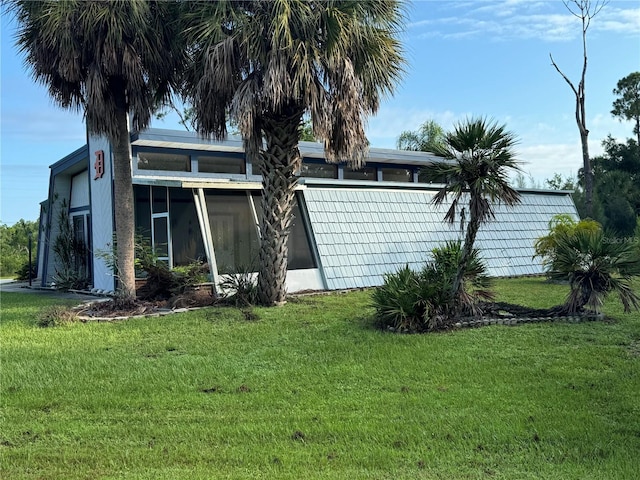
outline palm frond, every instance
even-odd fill
[[[260,117],[275,115],[290,109],[306,112],[311,119],[314,135],[325,144],[326,156],[329,161],[345,161],[356,168],[362,165],[368,149],[364,126],[368,117],[377,110],[382,97],[392,91],[402,71],[404,60],[398,37],[404,18],[403,4],[397,0],[365,1],[334,1],[261,0],[249,2],[201,2],[188,7],[186,34],[195,60],[189,75],[191,82],[201,78],[196,87],[185,92],[195,106],[194,117],[197,130],[205,136],[223,134],[228,115],[237,124],[245,140],[261,132],[255,129]],[[211,54],[212,49],[226,45],[218,54]]]

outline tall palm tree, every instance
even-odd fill
[[[149,125],[154,107],[169,96],[172,83],[181,64],[183,54],[179,44],[176,3],[162,1],[68,0],[9,0],[10,9],[15,13],[19,26],[15,41],[35,80],[48,87],[50,96],[60,107],[84,111],[89,133],[106,135],[113,147],[115,213],[119,291],[123,299],[133,299],[135,295],[134,250],[134,219],[129,126],[129,114],[134,129],[141,130]]]
[[[484,118],[471,118],[457,124],[452,132],[446,133],[443,145],[436,147],[434,153],[446,160],[424,167],[423,173],[429,181],[445,184],[433,198],[433,203],[440,205],[452,194],[453,199],[444,219],[454,223],[459,207],[461,216],[469,215],[463,248],[452,290],[453,299],[459,312],[466,302],[463,286],[463,277],[473,249],[477,233],[481,224],[495,217],[493,206],[496,202],[512,206],[520,201],[520,194],[509,185],[508,176],[510,170],[520,170],[514,152],[516,141],[514,134],[506,130],[506,126],[501,126]],[[467,206],[460,205],[468,199]]]
[[[327,160],[331,162],[345,161],[355,169],[364,165],[368,147],[363,125],[367,116],[377,111],[382,97],[391,93],[402,71],[402,50],[397,37],[404,17],[402,5],[398,0],[329,1],[325,0],[279,0],[223,1],[190,4],[187,30],[192,41],[193,65],[186,83],[190,87],[186,93],[194,107],[196,129],[205,136],[225,137],[228,118],[236,124],[244,140],[247,154],[259,161],[262,178],[262,201],[261,244],[259,258],[259,296],[261,304],[272,305],[284,302],[289,235],[296,182],[295,174],[301,167],[301,157],[297,146],[305,113],[310,116],[314,137],[324,143]]]

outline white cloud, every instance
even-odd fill
[[[557,2],[535,2],[523,0],[502,0],[499,1],[468,3],[459,15],[417,19],[408,26],[418,38],[433,38],[456,39],[481,35],[490,35],[494,40],[529,39],[539,39],[549,42],[570,41],[580,36],[580,20]],[[640,31],[640,8],[628,7],[620,2],[614,5],[607,4],[597,16],[590,27],[593,31],[606,32],[637,36]],[[448,7],[453,7],[455,3],[447,2]]]

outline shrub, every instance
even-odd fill
[[[194,261],[187,265],[174,267],[172,270],[177,285],[175,293],[182,293],[187,289],[199,284],[206,283],[209,281],[209,269],[208,264],[201,261]]]
[[[412,270],[407,266],[384,276],[384,284],[373,291],[372,301],[378,319],[381,323],[398,331],[418,332],[442,329],[450,326],[455,312],[452,296],[452,288],[461,252],[460,242],[449,242],[443,246],[433,250],[433,260],[429,262],[418,272]],[[481,299],[488,299],[492,297],[489,288],[491,280],[486,274],[486,268],[479,258],[479,251],[474,249],[464,276],[464,299],[470,313],[479,313],[476,304]]]
[[[52,278],[52,286],[59,290],[67,291],[73,289],[82,290],[88,287],[88,280],[85,274],[76,270],[73,268],[62,268],[60,267],[56,269],[56,273]]]
[[[479,249],[473,248],[463,278],[462,294],[459,299],[462,303],[461,312],[475,315],[481,313],[475,306],[482,300],[493,300],[493,295],[490,290],[493,282],[491,278],[486,274],[486,266],[480,257]],[[449,241],[442,247],[437,247],[432,250],[435,265],[445,273],[447,277],[453,279],[457,273],[458,266],[462,255],[462,247],[460,241]]]
[[[58,217],[59,232],[53,241],[52,249],[56,260],[55,267],[55,274],[53,277],[53,283],[56,289],[64,290],[75,289],[84,289],[89,285],[88,252],[85,242],[75,236],[68,212],[68,204],[65,199],[61,205]]]
[[[181,266],[170,269],[167,264],[161,261],[147,262],[141,264],[145,274],[145,284],[143,288],[139,289],[138,296],[145,299],[168,299],[173,296],[182,294],[191,287],[207,281],[209,272],[208,264],[199,261],[193,262],[185,266]]]
[[[55,327],[69,324],[78,321],[78,314],[68,306],[58,305],[52,305],[41,311],[36,320],[36,324],[40,327],[44,328],[49,327]]]
[[[254,305],[257,300],[257,283],[254,269],[250,266],[236,268],[238,273],[221,275],[219,285],[223,297],[223,301],[238,307],[248,307]]]
[[[15,271],[16,277],[14,277],[18,280],[29,280],[29,261],[23,263],[19,269]],[[32,262],[31,269],[31,279],[36,279],[37,273],[35,262]]]
[[[640,256],[635,242],[606,236],[601,230],[593,231],[582,229],[572,233],[564,232],[557,235],[554,255],[549,274],[552,279],[569,281],[570,291],[565,303],[566,310],[571,313],[584,311],[585,305],[598,312],[609,292],[617,292],[625,312],[640,308],[640,298],[632,288],[631,281],[634,276],[640,276]]]
[[[137,232],[134,241],[136,278],[145,280],[144,285],[137,290],[137,296],[142,299],[169,299],[174,296],[182,294],[192,286],[209,281],[209,267],[207,263],[200,261],[194,261],[187,265],[177,266],[172,269],[164,261],[160,260],[152,247],[148,238],[139,232]],[[97,251],[96,255],[104,260],[108,267],[117,275],[118,270],[117,261],[117,243],[114,235],[110,249]]]

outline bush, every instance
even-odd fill
[[[257,300],[257,283],[255,274],[253,273],[254,269],[249,266],[237,268],[238,273],[222,275],[219,284],[220,289],[222,293],[224,302],[239,307],[248,307],[254,305]]]
[[[49,327],[55,327],[69,324],[78,321],[78,314],[68,306],[58,305],[54,305],[46,308],[39,314],[36,320],[36,324],[40,327],[44,328]]]
[[[149,300],[167,300],[174,296],[182,294],[192,286],[209,281],[209,267],[207,263],[200,261],[194,261],[184,266],[177,266],[172,269],[164,261],[160,260],[152,247],[148,238],[139,232],[135,236],[134,242],[135,254],[135,266],[136,278],[145,280],[144,285],[137,289],[137,296],[142,299]],[[104,250],[97,250],[96,255],[103,260],[116,276],[118,275],[117,256],[117,243],[114,235],[110,249]]]
[[[569,281],[570,291],[565,303],[566,310],[571,313],[584,311],[585,305],[598,312],[609,292],[617,292],[625,312],[640,308],[640,297],[633,291],[632,278],[640,275],[640,257],[636,243],[625,238],[608,237],[601,231],[577,230],[572,233],[565,232],[557,235],[552,265],[549,274],[552,279]]]
[[[31,271],[31,277],[29,277],[29,261],[23,263],[19,269],[15,271],[17,281],[18,280],[23,280],[36,279],[37,273],[35,262],[32,262]]]
[[[378,320],[384,325],[397,331],[412,332],[421,332],[448,328],[453,323],[454,307],[452,296],[453,281],[456,275],[461,252],[460,242],[448,242],[445,246],[433,249],[433,260],[429,262],[418,272],[412,270],[407,266],[384,276],[384,284],[373,291],[372,300]],[[474,306],[481,299],[492,298],[488,289],[491,281],[486,274],[486,268],[479,258],[479,251],[474,248],[464,279],[464,296],[471,311],[477,312]]]
[[[493,300],[493,293],[490,291],[493,281],[486,273],[486,266],[480,258],[480,250],[473,248],[463,278],[463,282],[462,295],[458,300],[462,302],[462,312],[474,315],[481,313],[476,307],[477,303],[483,300]],[[460,241],[449,241],[442,247],[438,247],[432,250],[434,262],[446,275],[452,282],[455,277],[462,254],[462,247]]]
[[[168,299],[173,296],[182,294],[191,287],[200,283],[205,283],[208,279],[209,270],[208,264],[197,261],[185,266],[181,266],[170,269],[166,263],[157,260],[153,262],[145,262],[140,265],[145,273],[145,284],[143,288],[139,289],[138,295],[142,298],[147,299]]]

